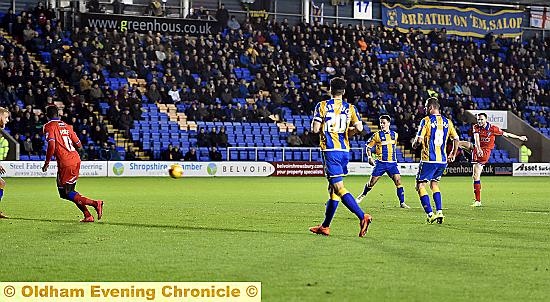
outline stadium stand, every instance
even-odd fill
[[[92,119],[86,132],[91,134],[93,148],[103,148],[104,143],[116,144],[121,156],[128,150],[142,158],[160,159],[170,145],[177,146],[184,152],[197,147],[199,160],[208,160],[209,147],[218,147],[224,160],[282,160],[282,151],[255,148],[289,147],[289,137],[295,131],[304,145],[293,142],[293,146],[313,147],[315,139],[305,134],[311,122],[311,114],[316,103],[324,98],[329,79],[334,76],[344,76],[348,81],[347,98],[356,105],[364,117],[366,131],[352,141],[352,158],[362,160],[362,149],[371,132],[377,130],[377,116],[389,113],[394,119],[392,127],[400,132],[399,162],[413,162],[410,142],[423,115],[422,101],[431,93],[436,93],[442,101],[445,115],[453,117],[463,139],[468,137],[469,126],[466,122],[464,110],[473,109],[508,110],[521,117],[548,137],[550,121],[550,46],[539,37],[523,41],[488,36],[484,39],[464,38],[449,35],[443,30],[426,34],[413,30],[405,34],[379,27],[307,24],[296,25],[260,19],[244,19],[239,30],[227,29],[211,38],[186,38],[179,36],[110,32],[89,28],[64,31],[56,19],[40,20],[41,7],[31,12],[22,12],[16,17],[1,16],[3,26],[14,39],[3,39],[4,70],[9,71],[10,49],[32,50],[46,67],[30,64],[33,70],[58,81],[49,81],[43,91],[55,102],[63,101],[68,122],[75,116],[77,124],[90,113],[101,115],[103,134],[94,132],[98,117]],[[34,98],[22,87],[14,87],[9,76],[4,76],[2,91],[16,90],[16,103],[33,117],[34,108],[43,108],[44,103],[36,103],[29,109],[25,101]],[[289,148],[285,160],[318,160],[319,153]],[[503,150],[495,150],[491,162],[514,162],[518,160]],[[25,68],[23,77],[32,79],[29,68]],[[9,128],[22,129],[17,120]],[[228,152],[227,146],[244,148]],[[17,112],[13,101],[7,105]],[[28,136],[39,133],[31,130]]]

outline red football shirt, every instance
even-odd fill
[[[49,145],[53,143],[55,147],[52,155],[55,155],[59,167],[70,166],[80,163],[80,159],[79,155],[75,147],[82,147],[79,139],[71,126],[58,119],[53,119],[43,126],[43,132]]]
[[[481,127],[477,124],[474,124],[473,129],[473,134],[478,133],[480,138],[480,148],[485,149],[492,150],[495,145],[495,137],[503,135],[503,130],[496,126],[488,123],[485,127]]]

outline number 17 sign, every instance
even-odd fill
[[[373,3],[370,1],[355,0],[354,3],[354,16],[353,14],[354,19],[360,19],[371,20],[373,19],[372,14],[372,9]]]

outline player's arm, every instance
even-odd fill
[[[422,119],[419,125],[418,129],[417,134],[414,140],[413,139],[412,148],[414,149],[418,148],[426,134],[426,119]]]
[[[371,136],[371,137],[368,141],[366,147],[366,152],[369,164],[374,166],[375,162],[374,163],[374,159],[372,156],[372,150],[371,150],[376,144],[376,137],[378,136],[378,132],[375,133],[375,134]]]
[[[51,128],[45,126],[43,130],[44,133],[46,138],[47,144],[47,149],[45,161],[43,166],[41,171],[45,172],[48,170],[49,164],[51,158],[54,154],[56,144],[53,132]]]
[[[356,107],[353,104],[351,107],[351,122],[352,126],[348,130],[352,129],[351,130],[351,134],[353,135],[357,133],[361,133],[362,132],[364,127],[363,126],[359,112]]]
[[[453,124],[449,120],[449,133],[451,140],[452,138],[453,147],[449,155],[448,156],[448,162],[454,162],[455,159],[458,151],[459,145],[459,137],[457,132]]]
[[[519,136],[515,134],[504,131],[502,131],[502,135],[505,137],[516,139],[520,139],[519,140],[524,142],[528,140],[528,138],[527,137],[523,135],[524,136]]]
[[[474,138],[474,149],[477,154],[477,156],[482,157],[483,155],[483,150],[481,149],[480,142],[480,137],[479,132],[474,132],[473,136]]]
[[[317,104],[314,111],[314,115],[311,126],[311,130],[312,132],[317,134],[320,133],[322,122],[323,121],[321,115],[321,103],[317,103]]]

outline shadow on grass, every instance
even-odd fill
[[[43,222],[82,225],[94,225],[119,226],[137,228],[169,229],[176,230],[205,231],[231,232],[252,233],[277,234],[284,234],[299,235],[304,234],[309,235],[309,232],[300,232],[284,231],[266,230],[235,228],[227,228],[203,226],[191,226],[179,225],[157,224],[136,223],[124,222],[105,222],[103,221],[91,223],[82,223],[77,220],[55,219],[36,218],[16,217],[6,219],[6,220]]]

